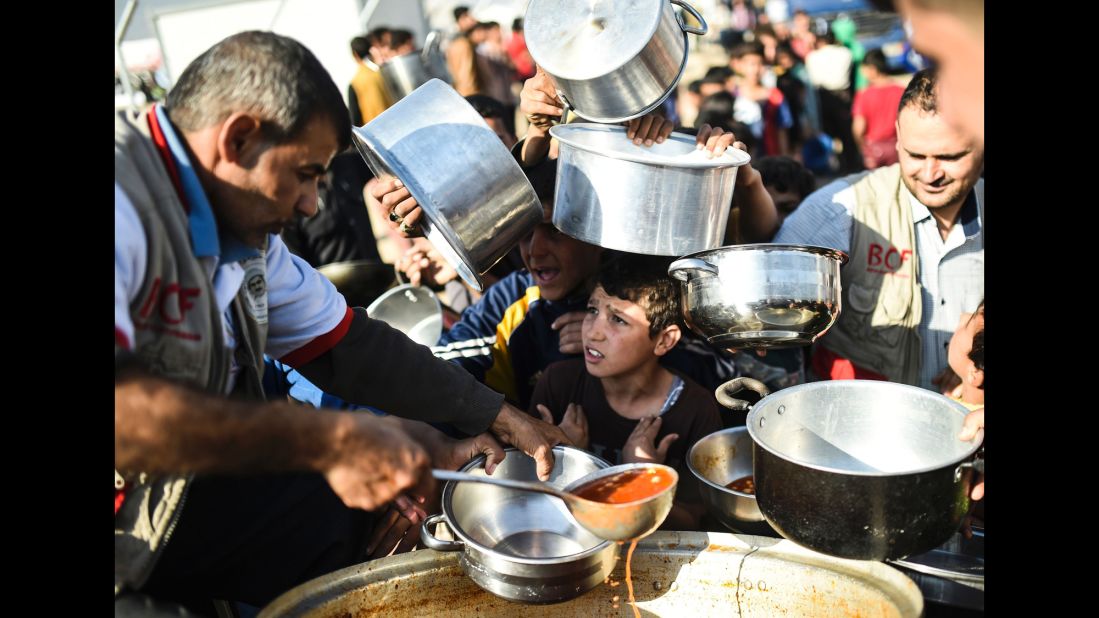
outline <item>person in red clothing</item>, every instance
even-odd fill
[[[867,53],[862,62],[861,69],[869,84],[867,88],[856,93],[852,107],[852,132],[862,154],[866,169],[874,169],[894,164],[898,161],[896,125],[899,105],[904,89],[890,78],[885,56],[881,49],[874,49]]]
[[[522,82],[529,79],[535,75],[535,67],[533,59],[527,50],[523,28],[523,18],[517,18],[513,21],[512,28],[512,34],[507,46],[507,52],[515,68],[516,80]]]

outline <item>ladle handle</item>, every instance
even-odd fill
[[[461,482],[474,482],[499,486],[512,489],[537,492],[551,495],[567,501],[570,496],[567,494],[545,484],[475,475],[445,470],[433,469],[432,473],[433,477],[439,480]]]

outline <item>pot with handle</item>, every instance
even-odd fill
[[[433,78],[441,79],[449,84],[452,80],[444,62],[440,62],[438,49],[441,38],[439,31],[432,31],[427,37],[422,50],[394,57],[382,64],[380,70],[385,87],[393,102],[396,103]]]
[[[709,28],[700,14],[684,0],[530,0],[524,17],[525,37],[528,50],[536,63],[555,80],[561,100],[580,116],[593,122],[616,123],[639,117],[658,107],[675,88],[686,66],[688,51],[687,34],[705,35]],[[673,4],[682,7],[700,23],[701,27],[688,26],[674,13]]]

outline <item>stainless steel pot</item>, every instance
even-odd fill
[[[350,261],[334,262],[317,267],[317,271],[330,280],[344,297],[349,306],[367,306],[386,290],[396,282],[396,276],[392,265],[375,260],[352,260]]]
[[[924,602],[915,583],[894,568],[878,562],[845,560],[814,553],[785,540],[725,533],[659,531],[639,541],[632,558],[632,577],[638,609],[646,616],[788,616],[916,618],[924,613]],[[458,553],[416,551],[351,566],[297,586],[277,598],[260,612],[260,618],[385,616],[390,617],[459,616],[550,618],[565,616],[629,616],[623,559],[617,561],[607,583],[568,601],[553,605],[522,605],[493,595],[476,586],[463,572]]]
[[[615,123],[642,116],[660,105],[676,86],[686,66],[688,51],[687,33],[703,35],[708,31],[705,21],[694,8],[681,0],[530,0],[524,19],[526,46],[535,62],[554,78],[561,98],[579,115],[594,122]],[[673,4],[683,7],[701,24],[701,28],[688,26],[681,22],[672,8]]]
[[[829,248],[795,245],[769,244],[748,244],[723,247],[686,256],[670,264],[669,274],[681,281],[681,303],[685,321],[690,328],[717,347],[732,348],[778,348],[810,344],[825,333],[837,319],[841,308],[840,267],[848,261],[846,254]]]
[[[752,441],[745,427],[731,427],[708,435],[694,444],[688,452],[687,460],[688,468],[699,480],[700,492],[708,513],[732,531],[767,536],[777,536],[776,532],[767,524],[757,504],[755,495],[733,490],[726,486],[733,481],[753,474]]]
[[[375,175],[381,178],[398,177],[423,209],[425,235],[466,282],[479,291],[483,289],[482,276],[543,219],[540,200],[519,165],[495,133],[465,99],[441,81],[432,79],[365,125],[353,129],[353,141]]]
[[[747,416],[747,428],[754,442],[753,456],[758,505],[766,520],[784,537],[819,552],[840,557],[873,560],[896,559],[934,549],[956,532],[969,508],[975,467],[983,472],[983,461],[971,462],[983,441],[983,430],[970,442],[958,440],[967,408],[937,393],[916,387],[880,381],[846,380],[809,383],[778,391],[758,402]]]
[[[425,546],[440,551],[462,551],[461,566],[468,576],[480,587],[505,599],[527,603],[555,603],[573,598],[601,584],[615,566],[618,545],[599,538],[576,523],[561,500],[549,495],[503,488],[485,484],[447,482],[442,495],[442,513],[429,517],[420,531]],[[560,489],[592,472],[609,467],[608,463],[584,451],[570,447],[558,446],[554,448],[555,463],[548,484]],[[494,471],[492,476],[523,481],[538,481],[534,459],[510,447],[503,462]],[[441,540],[430,532],[432,525],[443,521],[459,540],[452,541]],[[459,471],[484,476],[484,456],[479,456]]]
[[[553,126],[549,133],[560,142],[557,170],[553,223],[562,232],[591,244],[628,252],[653,255],[679,256],[720,246],[725,234],[738,167],[747,163],[751,158],[741,150],[731,149],[710,160],[703,151],[697,150],[693,136],[673,132],[665,142],[648,147],[637,146],[625,136],[626,128],[584,123]]]
[[[366,309],[369,317],[383,321],[404,333],[415,342],[427,346],[434,346],[442,333],[443,323],[443,314],[441,305],[435,294],[429,288],[404,284],[390,290],[378,298]]]
[[[394,103],[399,101],[433,78],[438,78],[450,84],[452,79],[438,49],[441,38],[439,31],[433,31],[427,35],[422,51],[413,52],[392,58],[381,65],[380,70],[385,87]]]

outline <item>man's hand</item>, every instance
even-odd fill
[[[984,425],[984,407],[972,411],[966,415],[961,433],[958,436],[960,440],[967,441],[974,439],[979,431],[983,429]],[[977,501],[982,500],[984,493],[984,475],[980,474],[971,491],[970,496],[972,500]]]
[[[415,498],[402,494],[389,507],[376,523],[367,545],[367,555],[370,560],[406,552],[415,547],[419,539],[419,527],[427,516],[426,512],[420,505],[423,501],[422,497]]]
[[[549,479],[554,465],[553,447],[558,444],[572,445],[572,441],[559,427],[535,418],[522,412],[508,403],[504,403],[499,413],[489,429],[504,442],[512,445],[535,459],[539,479],[545,481]]]
[[[663,143],[674,129],[674,125],[670,122],[660,112],[651,112],[644,116],[626,122],[626,137],[632,140],[635,145],[651,146],[655,143]]]
[[[405,252],[397,263],[397,267],[408,279],[412,285],[422,285],[434,288],[438,288],[458,277],[457,271],[450,265],[426,238],[416,238],[410,248]]]
[[[564,105],[557,95],[555,83],[550,75],[544,72],[541,67],[536,66],[536,72],[534,76],[524,82],[520,95],[520,111],[526,115],[528,122],[540,132],[544,132],[553,126],[554,121],[561,120]]]
[[[449,449],[444,453],[440,453],[438,457],[432,452],[432,462],[437,468],[449,470],[456,470],[475,457],[483,454],[486,458],[485,467],[486,474],[491,475],[499,463],[505,459],[505,449],[489,432],[484,432],[473,437],[461,440],[455,440],[447,438]]]
[[[552,330],[558,331],[559,337],[559,349],[562,354],[578,354],[583,352],[582,331],[583,320],[587,314],[585,311],[573,311],[556,318],[551,325]]]
[[[370,188],[370,193],[372,197],[380,202],[388,217],[391,226],[397,228],[404,237],[409,238],[424,235],[419,223],[423,215],[422,210],[409,191],[398,178],[394,178],[378,179]]]
[[[371,414],[342,414],[334,433],[334,438],[319,466],[333,490],[348,507],[374,510],[395,498],[399,492],[414,488],[417,495],[429,495],[434,489],[434,483],[430,474],[430,460],[424,448],[399,427],[382,421]]]
[[[647,417],[640,420],[628,438],[622,450],[623,463],[661,463],[665,461],[668,449],[673,442],[679,438],[679,434],[669,434],[663,438],[658,446],[654,446],[656,437],[659,433],[662,422],[662,417]]]
[[[581,406],[575,403],[569,403],[561,423],[558,425],[575,447],[586,450],[590,442],[588,431],[588,422]],[[536,408],[543,421],[549,424],[553,424],[553,416],[550,410],[543,404],[537,404]]]

